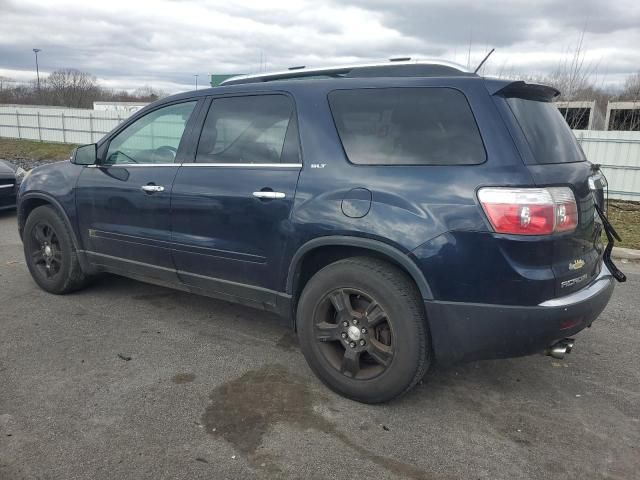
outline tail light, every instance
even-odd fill
[[[574,230],[578,222],[577,206],[574,195],[569,187],[534,188],[511,188],[489,187],[478,190],[478,198],[495,232],[520,235],[543,235]]]

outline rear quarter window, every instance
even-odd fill
[[[484,146],[474,117],[465,95],[456,89],[433,87],[416,88],[398,88],[337,90],[330,93],[328,98],[333,118],[347,157],[353,164],[372,165],[469,165],[483,163],[486,158]]]

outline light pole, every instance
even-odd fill
[[[198,74],[194,74],[195,82],[195,89],[197,92],[198,88],[198,76],[199,76]]]
[[[40,80],[39,76],[38,57],[38,52],[42,51],[40,50],[42,49],[34,48],[33,47],[33,51],[35,55],[36,66],[37,76],[37,85],[38,95],[40,92]]]

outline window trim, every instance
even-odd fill
[[[217,163],[195,162],[191,162],[189,163],[183,163],[182,166],[185,167],[197,167],[201,166],[206,167],[212,167],[229,168],[240,167],[263,168],[301,168],[303,163]]]
[[[168,166],[179,165],[184,161],[180,159],[183,156],[187,140],[190,135],[204,101],[203,97],[191,97],[189,98],[172,101],[160,104],[148,110],[140,110],[139,114],[134,115],[121,124],[107,137],[98,145],[98,160],[93,167],[111,168],[119,166],[126,167],[131,167]],[[173,162],[154,163],[150,162],[146,163],[122,163],[112,164],[106,163],[106,157],[111,143],[119,134],[139,120],[150,114],[164,108],[184,103],[195,103],[194,107],[188,120],[185,125],[185,129],[183,133]]]
[[[206,167],[233,168],[302,168],[304,164],[303,160],[304,156],[301,138],[300,125],[297,104],[295,97],[289,92],[280,90],[264,90],[260,91],[251,91],[227,93],[207,96],[198,114],[198,122],[192,133],[193,137],[191,143],[194,147],[193,151],[189,152],[189,159],[185,159],[181,166],[185,167],[193,167],[197,166]],[[215,100],[225,98],[260,96],[265,96],[268,95],[276,95],[285,96],[291,100],[293,107],[293,111],[298,127],[297,137],[299,157],[300,161],[297,163],[234,163],[196,162],[197,153],[207,116]]]
[[[173,162],[175,163],[125,163],[109,164],[105,163],[88,165],[85,167],[90,168],[122,168],[145,167],[178,167],[182,164]]]
[[[326,96],[327,105],[330,113],[330,117],[340,143],[345,159],[351,166],[360,167],[375,167],[379,168],[392,167],[475,167],[485,164],[488,160],[488,151],[477,118],[466,93],[459,87],[438,85],[430,86],[403,85],[403,86],[368,87],[338,88],[329,91]],[[448,163],[428,164],[417,164],[413,163],[409,164],[393,164],[389,163],[385,164],[359,163],[352,162],[347,153],[341,136],[337,126],[329,97],[333,92],[342,91],[367,90],[388,90],[391,89],[395,90],[402,89],[445,89],[457,91],[462,95],[469,109],[480,138],[484,153],[484,158],[482,162],[467,164],[452,164]]]
[[[173,163],[136,163],[100,164],[87,165],[88,168],[115,168],[150,167],[201,167],[199,166],[208,167],[233,168],[236,167],[248,167],[287,168],[301,168],[303,163],[265,163],[261,164],[249,163],[197,163],[193,162],[177,163]]]

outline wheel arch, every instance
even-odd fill
[[[360,255],[368,255],[385,260],[400,267],[414,281],[423,299],[429,300],[433,298],[432,292],[424,276],[418,267],[407,254],[395,247],[381,241],[367,238],[346,236],[326,236],[311,240],[301,246],[292,257],[287,275],[286,286],[286,291],[292,298],[292,309],[294,314],[298,297],[309,278],[323,266],[343,258]],[[320,265],[312,265],[311,273],[305,273],[305,265],[322,251],[326,255],[321,255]]]
[[[48,194],[37,192],[23,194],[20,199],[17,210],[18,224],[18,228],[21,239],[27,218],[32,211],[36,208],[47,205],[51,206],[58,212],[65,223],[69,231],[76,250],[82,250],[71,222],[65,210],[59,201]]]

